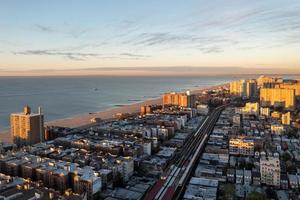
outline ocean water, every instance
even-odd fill
[[[226,83],[233,80],[240,79],[241,77],[225,76],[181,77],[93,77],[87,77],[0,77],[0,131],[4,131],[9,129],[9,113],[22,111],[23,106],[27,104],[31,107],[34,112],[37,112],[37,107],[42,106],[46,121],[65,118],[86,113],[100,111],[115,107],[119,105],[131,104],[135,102],[157,97],[165,92],[174,91],[181,91],[198,87],[203,87]]]

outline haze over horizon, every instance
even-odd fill
[[[93,68],[109,68],[124,68],[134,67],[144,71],[151,67],[189,66],[193,67],[204,66],[208,67],[240,66],[243,72],[250,68],[255,69],[251,73],[270,71],[274,73],[286,70],[291,73],[297,72],[300,65],[299,55],[300,49],[300,1],[294,0],[288,0],[283,3],[279,0],[257,0],[249,1],[245,0],[185,1],[136,1],[61,1],[57,0],[47,1],[27,0],[29,1],[4,0],[0,8],[0,25],[2,29],[0,33],[0,75],[12,75],[21,72],[37,72],[41,70],[50,74],[50,71],[81,71]],[[227,74],[226,67],[222,70]]]
[[[295,75],[300,75],[300,69],[284,68],[257,68],[256,67],[254,71],[253,68],[237,67],[193,67],[188,66],[184,67],[110,67],[90,68],[68,69],[48,69],[24,70],[20,71],[16,70],[0,70],[0,77],[3,76],[211,76],[234,75]]]

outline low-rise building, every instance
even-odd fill
[[[249,138],[243,137],[237,137],[235,138],[231,138],[229,142],[229,153],[233,155],[238,155],[253,156],[254,154],[254,140]]]
[[[249,185],[253,184],[252,183],[252,175],[251,170],[244,170],[244,184]]]
[[[227,181],[233,183],[235,182],[235,169],[231,168],[230,167],[227,171]]]
[[[236,184],[243,184],[244,180],[244,171],[239,169],[237,169],[236,172]]]

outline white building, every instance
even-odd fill
[[[280,161],[278,157],[268,156],[270,157],[262,156],[260,160],[260,167],[261,179],[261,183],[272,186],[280,186]]]

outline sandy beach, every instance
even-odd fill
[[[51,121],[45,123],[45,126],[57,126],[74,128],[79,127],[86,125],[91,124],[91,119],[94,118],[108,119],[112,118],[118,113],[131,113],[140,112],[140,107],[144,105],[155,105],[153,104],[161,105],[162,103],[162,98],[158,98],[154,99],[151,99],[141,102],[128,105],[120,106],[122,107],[113,108],[103,111],[93,113],[89,113],[76,116],[68,118]],[[223,85],[219,85],[207,87],[197,88],[191,91],[194,94],[200,93],[206,90],[209,90],[218,88],[227,85],[225,84],[221,84]],[[3,133],[0,133],[0,141],[8,143],[12,143],[12,139],[8,131]]]

